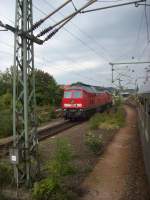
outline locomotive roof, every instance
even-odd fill
[[[79,85],[81,86],[72,86],[65,89],[66,90],[77,90],[81,89],[86,91],[90,93],[101,93],[106,92],[108,91],[102,90],[97,90],[96,87],[92,86],[88,86],[82,85],[83,86]]]

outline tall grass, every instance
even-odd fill
[[[91,130],[95,130],[99,128],[110,129],[118,128],[122,127],[125,123],[125,116],[123,108],[120,106],[119,106],[116,112],[104,113],[98,113],[93,116],[90,120],[90,125],[89,125]]]
[[[6,110],[1,110],[0,113],[0,138],[5,137],[12,135],[12,113],[10,109],[4,109]]]
[[[56,151],[52,160],[48,162],[47,168],[49,173],[48,177],[34,184],[32,196],[34,200],[49,200],[47,199],[56,200],[73,200],[74,193],[69,189],[67,185],[65,185],[64,178],[71,175],[75,173],[75,169],[72,163],[73,157],[72,150],[70,145],[67,140],[63,139],[58,139],[56,145]]]

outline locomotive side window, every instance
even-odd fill
[[[74,91],[73,94],[73,98],[81,98],[82,96],[82,92],[80,91]]]
[[[65,91],[64,94],[64,98],[71,98],[72,92],[68,91]]]

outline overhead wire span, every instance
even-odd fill
[[[107,6],[103,7],[97,8],[86,10],[81,11],[82,14],[86,13],[93,12],[101,10],[108,9],[112,8],[119,7],[132,4],[135,4],[135,6],[138,6],[138,3],[147,1],[145,0],[138,0],[136,1],[128,2],[120,4]]]
[[[101,58],[104,56],[99,55],[95,50],[95,49],[87,45],[87,43],[77,36],[72,32],[66,28],[64,26],[63,28],[64,30],[73,37],[80,42],[83,46],[87,48],[96,55]],[[41,13],[45,15],[45,12],[44,12],[36,6],[34,5],[33,5],[35,9],[39,11]],[[109,60],[105,58],[104,58],[108,63]],[[51,19],[51,20],[55,22],[55,21]]]
[[[57,28],[48,35],[43,41],[45,42],[49,40],[49,39],[53,37],[53,35],[55,35],[61,28],[65,26],[65,24],[66,24],[74,17],[72,17],[70,18],[64,22],[64,23],[59,26],[59,28]]]
[[[139,57],[139,62],[147,49],[149,47],[150,43],[147,43],[143,49],[142,52]]]
[[[141,17],[139,23],[138,29],[137,30],[137,34],[135,38],[135,42],[133,47],[128,51],[125,53],[120,55],[117,59],[120,59],[121,57],[125,57],[130,54],[130,56],[132,51],[133,53],[131,54],[135,56],[136,55],[138,50],[140,49],[138,48],[137,47],[137,46],[139,43],[141,33],[142,27],[144,20],[144,9],[142,13],[141,12]]]
[[[79,31],[85,36],[92,41],[99,47],[101,48],[103,52],[103,57],[104,55],[105,59],[107,59],[108,62],[110,59],[110,54],[112,56],[104,46],[99,43],[100,42],[96,40],[88,33],[87,35],[87,32],[82,30],[78,25],[71,21],[70,22],[71,24],[79,30],[77,31]],[[56,9],[51,3],[46,0],[43,1],[53,9]],[[64,17],[64,13],[63,15],[61,11],[60,10],[59,14]],[[64,30],[65,30],[69,33],[71,32],[69,31],[68,31],[65,27]]]
[[[76,12],[78,10],[73,1],[74,0],[71,0],[71,2]]]
[[[28,32],[30,32],[36,29],[43,23],[52,16],[64,7],[72,1],[73,0],[67,0],[67,1],[57,8],[52,12],[46,16],[42,19],[36,22]]]
[[[96,79],[94,79],[90,76],[91,77],[87,76],[86,76],[80,73],[75,71],[71,68],[70,67],[67,69],[71,69],[71,71],[73,71],[76,75],[77,77],[77,75],[83,78],[86,78],[88,81],[90,79],[98,83],[98,82],[101,83]],[[41,56],[41,59],[38,55],[38,59],[39,58],[42,60],[44,60],[48,62],[49,63],[53,63],[51,62],[56,63],[54,62],[53,61],[46,58],[42,58]],[[57,68],[59,67],[59,69],[63,71],[63,70],[64,69],[65,71],[69,72],[69,70],[65,69],[60,66],[60,68],[57,64],[57,66],[55,65],[52,67]],[[12,56],[14,55],[8,52],[2,51],[0,51],[0,53],[7,55],[8,55],[8,54]],[[73,64],[77,62],[76,61],[70,58],[66,58],[66,60],[70,60]],[[6,43],[4,44],[11,48],[13,48],[13,46]],[[3,42],[1,41],[0,41],[1,44]],[[36,56],[35,58],[37,58]],[[37,63],[36,61],[35,63]]]
[[[45,30],[43,30],[41,34],[41,32],[36,36],[38,37],[42,36],[49,32],[49,30],[51,30],[58,26],[59,25],[61,26],[57,28],[57,31],[56,30],[51,34],[52,36],[45,40],[43,41],[47,41],[49,39],[59,30],[67,23],[78,14],[83,10],[91,5],[97,1],[98,0],[91,0],[88,2],[83,6],[76,11],[70,14],[63,19],[58,22],[52,26],[50,26]]]
[[[147,14],[146,5],[146,1],[145,3],[145,8],[144,6],[145,16],[146,25],[147,35],[147,41],[149,44],[150,40],[149,26]]]
[[[58,66],[54,66],[54,68],[60,68],[58,69],[62,71],[65,72],[63,71],[69,72],[73,72],[72,75],[75,76],[79,76],[88,80],[88,81],[91,80],[92,80],[100,84],[101,82],[97,80],[92,78],[93,77],[86,76],[80,73],[75,71],[76,70],[71,70],[71,71],[64,68],[62,70],[62,67],[57,65]],[[45,61],[48,62],[49,62],[49,60],[44,58]],[[69,69],[69,68],[68,67],[68,69]]]
[[[107,1],[102,0],[98,0],[98,2],[103,3],[114,3],[122,1],[126,1],[124,0],[107,0],[109,1],[105,0]]]

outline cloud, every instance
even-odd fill
[[[54,76],[59,83],[64,83],[68,81],[81,81],[96,85],[111,85],[111,69],[109,65],[109,61],[130,61],[132,56],[134,56],[135,60],[140,59],[142,60],[150,58],[149,51],[149,46],[146,47],[147,38],[146,31],[145,19],[143,16],[144,7],[135,8],[133,5],[131,6],[122,7],[83,15],[81,14],[76,17],[61,30],[48,42],[41,46],[35,44],[35,65],[36,67],[48,72]],[[13,34],[8,32],[0,32],[0,70],[3,70],[13,64],[13,39]],[[44,0],[43,1],[33,0],[34,8],[33,6],[34,16],[34,21],[36,21],[44,16],[41,12],[47,13],[47,14],[53,10],[49,3],[56,7],[65,1],[52,0],[48,3]],[[9,0],[1,2],[0,13],[0,20],[10,24],[14,21],[15,4],[15,0]],[[65,15],[73,11],[73,7],[71,5],[61,11]],[[87,1],[84,0],[80,1],[78,0],[74,0],[74,2],[77,7]],[[43,25],[40,30],[54,23],[50,19],[49,21]],[[57,20],[62,18],[62,14],[58,14],[51,19]],[[105,4],[97,3],[94,7],[107,5]],[[143,71],[141,66],[137,71],[139,73]],[[150,12],[148,12],[148,19],[150,19]],[[40,31],[36,31],[37,34]],[[2,43],[3,41],[6,45]],[[7,45],[12,45],[11,47]]]

